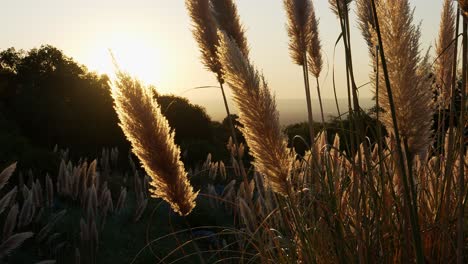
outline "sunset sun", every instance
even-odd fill
[[[98,40],[95,47],[91,53],[92,57],[89,67],[112,78],[114,75],[114,67],[112,59],[113,55],[119,67],[133,76],[137,78],[145,84],[158,86],[162,75],[163,70],[161,66],[162,57],[162,51],[155,46],[153,41],[147,37],[136,34],[126,33],[119,33],[107,38]]]

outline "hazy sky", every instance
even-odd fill
[[[198,48],[192,37],[191,24],[183,0],[0,0],[2,13],[0,21],[3,26],[0,32],[0,50],[10,47],[28,49],[45,44],[54,45],[79,62],[86,65],[89,69],[107,73],[112,70],[108,48],[112,49],[123,68],[138,76],[145,82],[156,85],[161,92],[185,96],[195,100],[206,97],[216,99],[220,93],[216,90],[188,90],[195,86],[217,85],[212,73],[206,71],[200,62]],[[251,51],[251,58],[254,63],[264,74],[277,98],[303,98],[302,69],[292,63],[288,53],[288,39],[285,28],[285,14],[281,0],[237,0],[239,14],[246,29]],[[319,30],[323,45],[324,60],[329,71],[328,78],[324,69],[321,80],[324,98],[333,97],[331,82],[331,66],[333,62],[333,46],[339,34],[338,19],[331,13],[327,0],[315,0],[314,2],[320,22]],[[442,0],[409,0],[415,9],[415,23],[421,22],[422,37],[421,46],[424,50],[434,45],[437,33]],[[357,81],[359,85],[367,82],[369,73],[367,48],[355,25],[352,32],[353,48]],[[341,97],[345,97],[343,58],[342,45],[338,45],[335,62],[337,85]],[[360,90],[360,96],[369,98],[372,94],[368,85]]]

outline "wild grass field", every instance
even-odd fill
[[[440,29],[433,56],[421,49],[421,34],[410,0],[329,0],[330,10],[339,22],[341,32],[336,41],[336,47],[345,50],[347,103],[345,109],[339,104],[334,85],[337,116],[331,119],[325,115],[319,79],[324,69],[319,20],[312,0],[283,0],[291,61],[302,68],[307,122],[286,127],[281,126],[275,97],[266,78],[251,60],[248,39],[234,0],[185,0],[186,7],[192,21],[191,28],[199,49],[202,63],[219,83],[219,99],[224,105],[227,117],[222,122],[227,136],[214,136],[219,143],[204,161],[190,159],[208,140],[186,145],[179,135],[194,133],[205,118],[189,127],[179,124],[174,130],[170,107],[178,98],[162,98],[155,87],[148,87],[120,68],[118,60],[114,61],[116,76],[110,80],[80,72],[81,83],[109,84],[110,89],[99,89],[108,106],[112,105],[112,124],[119,126],[131,148],[130,154],[115,148],[103,148],[98,155],[78,157],[70,150],[57,147],[48,153],[58,159],[41,170],[16,169],[21,160],[7,164],[0,175],[0,222],[1,226],[0,261],[9,263],[330,263],[466,263],[468,248],[467,178],[468,160],[467,153],[468,0],[442,0]],[[367,43],[370,63],[369,82],[374,95],[374,108],[364,111],[355,78],[352,38],[363,37]],[[9,80],[16,83],[38,54],[58,54],[53,48],[47,47],[22,55],[11,50],[0,53],[0,76],[21,76]],[[4,93],[13,98],[1,104],[16,106],[14,113],[28,121],[24,102],[18,99],[18,92]],[[90,121],[94,127],[105,119],[90,112],[89,119],[68,132],[74,133]],[[46,137],[49,144],[56,140],[67,141],[48,131],[33,131]],[[226,89],[231,91],[239,116],[232,115]],[[312,89],[316,89],[319,105],[312,108]],[[351,36],[351,29],[357,22],[362,36]],[[40,77],[44,72],[24,77],[28,81]],[[356,12],[358,21],[350,21],[350,12]],[[111,133],[96,134],[105,141]],[[67,120],[68,116],[59,114],[56,120]],[[65,59],[67,67],[74,64]],[[34,97],[24,101],[34,103]],[[210,120],[205,126],[214,126]],[[313,109],[320,109],[318,116]]]

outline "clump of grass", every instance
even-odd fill
[[[294,63],[302,67],[303,71],[305,93],[306,97],[309,131],[309,136],[312,146],[315,138],[313,114],[312,107],[310,87],[308,72],[308,67],[307,50],[311,52],[310,56],[316,56],[311,58],[312,68],[313,72],[319,72],[319,68],[321,71],[321,56],[319,59],[320,51],[320,46],[317,28],[317,21],[316,21],[312,3],[310,0],[284,0],[283,2],[287,17],[287,32],[290,39],[289,44],[289,49],[290,55]]]
[[[428,58],[421,58],[419,45],[420,35],[419,28],[413,24],[413,13],[407,0],[357,0],[359,26],[368,45],[375,71],[371,75],[378,101],[385,112],[378,112],[377,118],[384,123],[391,135],[374,145],[364,142],[364,127],[359,118],[352,120],[350,135],[352,141],[350,154],[340,150],[339,138],[329,145],[323,132],[317,139],[311,129],[311,151],[296,160],[289,158],[277,131],[277,113],[263,77],[259,75],[235,41],[224,33],[220,33],[220,46],[218,54],[226,81],[232,87],[245,127],[243,131],[254,159],[253,167],[264,176],[273,188],[266,190],[260,181],[245,182],[240,185],[236,201],[236,207],[248,236],[238,244],[244,253],[258,250],[256,255],[262,262],[273,261],[281,263],[296,262],[302,263],[341,262],[406,262],[412,260],[422,263],[425,258],[436,262],[455,254],[457,247],[443,242],[458,237],[463,242],[454,220],[462,209],[462,194],[466,184],[461,176],[454,182],[455,178],[442,172],[448,167],[455,169],[463,176],[463,140],[448,147],[452,154],[461,158],[458,162],[442,159],[428,149],[433,142],[431,127],[432,123],[433,107]],[[317,79],[321,68],[317,21],[310,0],[285,0],[291,56],[294,63],[303,66],[307,100],[309,101],[307,66]],[[360,110],[353,70],[349,14],[351,0],[329,0],[333,11],[339,17],[345,50],[349,109],[359,115]],[[439,47],[447,46],[455,36],[450,26],[453,16],[449,11],[450,2],[446,1]],[[446,82],[451,81],[453,62],[445,66],[437,66]],[[451,184],[457,185],[459,195],[444,189]],[[445,52],[449,58],[438,62],[454,60],[455,55],[449,50]],[[268,195],[270,190],[283,196]]]
[[[128,140],[131,142],[133,152],[140,160],[145,170],[152,179],[150,183],[154,188],[151,191],[154,197],[162,198],[170,204],[174,211],[182,215],[188,215],[195,206],[195,199],[197,195],[188,181],[186,172],[183,164],[180,160],[180,149],[174,142],[174,132],[170,130],[167,119],[162,115],[159,107],[153,98],[150,90],[145,88],[136,80],[119,70],[117,73],[117,78],[113,84],[112,95],[115,102],[115,108],[119,118],[121,127]]]
[[[385,52],[389,76],[392,87],[394,104],[399,131],[403,138],[408,142],[409,150],[414,156],[426,152],[432,141],[431,136],[432,118],[433,112],[432,93],[427,72],[423,71],[423,67],[419,49],[420,32],[419,27],[413,25],[413,14],[407,0],[402,0],[388,1],[380,0],[377,10],[377,14],[381,21],[380,30],[382,38],[384,52]],[[382,115],[382,122],[386,126],[387,130],[393,133],[394,126],[391,114],[391,108],[389,99],[389,95],[386,89],[381,89],[379,93],[379,101],[384,111]],[[379,83],[385,83],[385,77],[382,70],[379,75]],[[378,43],[375,35],[373,43]],[[373,83],[376,83],[372,74]]]

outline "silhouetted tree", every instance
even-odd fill
[[[103,147],[119,147],[122,153],[128,151],[129,145],[118,125],[118,121],[110,94],[110,85],[108,77],[91,72],[84,66],[79,64],[55,47],[45,45],[27,52],[10,48],[0,52],[0,143],[3,147],[0,153],[0,157],[3,162],[14,160],[24,161],[26,156],[30,156],[31,161],[37,158],[30,153],[41,153],[41,158],[48,155],[56,144],[62,148],[70,148],[70,153],[76,157],[96,157]],[[202,107],[190,103],[187,99],[171,95],[159,95],[155,94],[155,99],[159,102],[163,113],[176,133],[175,139],[185,154],[184,161],[193,164],[205,159],[210,152],[216,156],[219,149],[225,150],[225,142],[219,143],[214,135],[215,125]],[[24,167],[35,166],[35,162],[31,162]]]
[[[107,76],[90,72],[83,66],[78,64],[57,49],[51,46],[42,46],[38,49],[33,49],[26,53],[17,51],[12,48],[0,53],[0,63],[1,71],[9,77],[7,82],[3,83],[1,100],[8,119],[14,120],[18,125],[22,135],[26,137],[35,145],[52,149],[55,144],[64,147],[70,147],[77,155],[97,153],[103,147],[117,146],[125,148],[126,143],[123,139],[123,135],[117,125],[117,119],[112,107],[113,102],[110,96]]]

